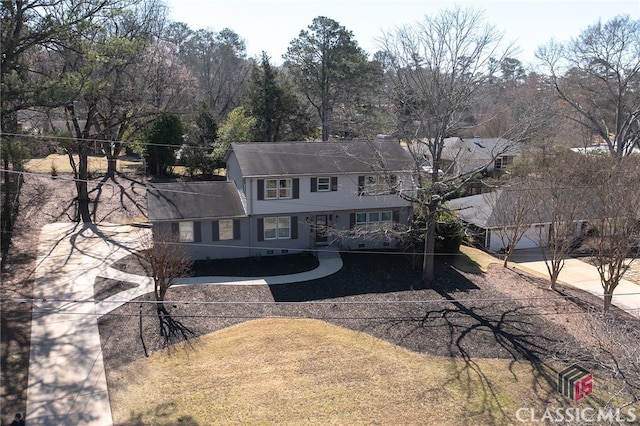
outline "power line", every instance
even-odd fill
[[[447,303],[464,303],[475,302],[498,303],[524,301],[540,301],[549,300],[553,301],[579,299],[579,297],[570,295],[558,295],[554,296],[512,297],[465,298],[459,299],[452,298],[430,299],[392,300],[356,300],[352,301],[336,300],[290,301],[207,301],[172,300],[159,301],[153,300],[131,300],[127,299],[109,300],[53,298],[0,298],[0,303],[27,303],[31,304],[42,303],[75,303],[80,304],[84,303],[91,304],[109,303],[118,304],[149,304],[154,305],[161,304],[184,305],[208,305],[212,306],[221,305],[323,305],[331,306],[338,305],[369,305],[424,304]],[[613,296],[633,296],[640,295],[640,291],[631,293],[614,293]],[[189,286],[206,285],[226,285],[224,284],[205,284],[188,284]],[[431,290],[435,289],[424,288],[415,291]],[[601,297],[605,294],[593,294],[593,296]],[[533,307],[537,305],[527,305],[523,307]]]

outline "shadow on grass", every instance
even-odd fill
[[[153,412],[141,413],[132,412],[128,420],[121,425],[124,426],[145,426],[149,424],[148,418],[154,418],[154,425],[161,426],[171,426],[175,425],[192,426],[197,426],[201,425],[190,415],[183,415],[174,420],[159,421],[159,419],[166,418],[170,418],[177,410],[177,403],[167,403],[156,406]]]

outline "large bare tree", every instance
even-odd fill
[[[621,157],[630,154],[634,147],[640,148],[640,20],[634,20],[627,16],[618,16],[605,23],[599,21],[585,30],[577,37],[566,44],[550,43],[538,49],[536,55],[542,61],[544,69],[549,76],[558,96],[569,108],[568,118],[575,121],[597,137],[596,141],[606,144],[612,156]]]
[[[548,154],[544,151],[539,152],[533,161],[535,173],[530,174],[530,178],[538,184],[540,189],[535,195],[535,208],[532,212],[536,215],[538,223],[548,223],[549,229],[541,227],[539,236],[541,253],[545,262],[550,282],[550,289],[555,290],[559,275],[565,265],[565,260],[580,244],[586,230],[582,228],[582,223],[588,219],[591,211],[588,207],[588,188],[584,186],[589,178],[583,167],[583,163],[586,159],[583,155],[567,150],[558,149]]]
[[[413,26],[404,26],[385,34],[380,41],[384,53],[390,101],[396,111],[398,135],[407,145],[416,162],[414,171],[417,191],[411,200],[424,207],[426,214],[426,234],[424,250],[423,279],[429,282],[434,279],[434,252],[436,220],[452,184],[439,171],[444,168],[442,161],[445,138],[458,135],[461,130],[474,124],[471,111],[474,100],[485,85],[497,71],[503,58],[509,53],[508,49],[501,50],[502,35],[491,26],[484,24],[482,12],[458,8],[444,11],[434,16],[426,16],[420,23]],[[424,175],[421,168],[422,159],[426,153],[431,161],[431,173]]]
[[[49,100],[47,107],[51,110],[57,108],[59,114],[66,120],[71,139],[62,144],[68,156],[73,171],[77,194],[77,220],[88,222],[92,221],[88,186],[88,157],[99,141],[103,141],[102,147],[107,152],[113,172],[116,157],[121,149],[121,139],[132,127],[134,120],[139,119],[140,105],[145,102],[136,71],[140,71],[146,47],[150,45],[163,23],[165,10],[159,0],[148,0],[144,2],[129,0],[112,0],[108,8],[70,27],[61,41],[43,46],[40,53],[37,71],[39,77],[58,81],[46,93]],[[63,21],[75,12],[72,4],[65,7],[50,6],[50,19]]]
[[[599,273],[604,295],[604,303],[603,308],[605,312],[610,308],[613,294],[629,267],[629,263],[637,253],[640,242],[640,188],[640,158],[636,155],[625,158],[602,158],[602,156],[587,156],[585,169],[590,171],[589,191],[590,207],[594,212],[589,221],[593,231],[586,244],[591,250],[592,261]]]

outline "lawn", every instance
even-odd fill
[[[167,304],[176,327],[168,339],[159,335],[159,322],[149,294],[117,309],[99,319],[104,361],[114,417],[117,425],[299,424],[488,425],[522,424],[515,417],[518,408],[535,408],[540,416],[546,408],[602,407],[603,401],[612,399],[616,407],[620,379],[596,366],[589,358],[607,355],[595,347],[587,323],[592,304],[600,301],[582,294],[584,306],[548,291],[546,282],[497,265],[480,251],[466,249],[461,255],[438,258],[436,265],[437,281],[428,286],[420,280],[420,271],[412,268],[407,257],[393,253],[340,253],[345,266],[336,274],[309,282],[267,286],[183,286],[170,289]],[[557,372],[578,361],[597,377],[594,396],[574,404],[555,391]],[[638,346],[636,341],[621,339],[629,348]],[[576,296],[576,290],[564,289],[565,294]]]
[[[555,390],[555,373],[550,366],[535,365],[526,361],[483,359],[468,360],[419,354],[368,335],[313,319],[266,318],[242,323],[156,353],[110,372],[110,396],[115,425],[234,424],[384,424],[495,425],[518,424],[515,414],[519,407],[535,407],[540,410],[568,405]]]
[[[60,154],[52,154],[44,158],[37,158],[26,161],[25,170],[36,173],[51,173],[54,167],[58,173],[71,173],[72,169],[70,165],[68,156]],[[105,173],[107,170],[107,158],[104,156],[90,156],[88,169],[92,173]],[[117,162],[117,170],[121,172],[136,170],[142,167],[142,161],[133,161],[130,159],[119,159]],[[75,155],[75,161],[78,162],[78,157]]]

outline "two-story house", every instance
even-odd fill
[[[411,203],[400,195],[411,190],[412,157],[395,141],[377,140],[373,141],[323,142],[233,143],[226,157],[227,182],[210,182],[150,184],[147,191],[149,220],[153,225],[155,235],[172,232],[180,235],[180,240],[189,245],[195,259],[241,257],[293,253],[331,244],[344,249],[375,249],[395,246],[399,240],[393,228],[398,224],[407,225],[411,218]]]

